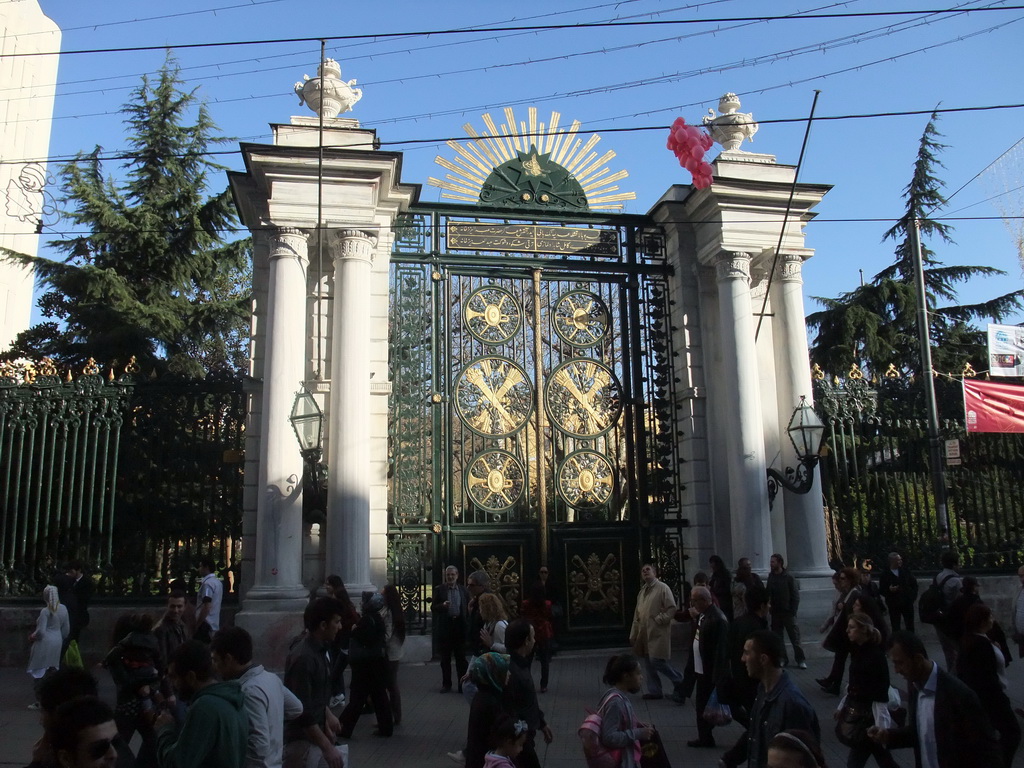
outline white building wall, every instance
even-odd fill
[[[37,0],[6,0],[0,3],[0,98],[0,247],[36,256],[40,237],[36,234],[46,199],[39,186],[46,183],[48,170],[45,160],[48,153],[58,62],[58,56],[11,56],[11,54],[59,51],[61,34],[56,24],[43,14]],[[0,261],[0,350],[7,348],[19,332],[29,328],[33,295],[33,276],[31,270]]]

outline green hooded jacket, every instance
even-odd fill
[[[244,706],[244,697],[238,681],[212,683],[199,690],[189,705],[186,717],[180,731],[176,733],[173,725],[162,727],[157,734],[157,754],[160,768],[244,768],[248,731],[248,720]]]

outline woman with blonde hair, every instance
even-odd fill
[[[29,636],[31,647],[27,672],[33,677],[36,701],[29,705],[29,709],[39,709],[38,696],[38,684],[50,669],[59,669],[61,662],[61,654],[63,643],[70,633],[70,625],[67,607],[60,603],[57,586],[49,585],[44,588],[43,595],[45,606],[40,610],[35,629]]]
[[[485,593],[479,596],[479,608],[481,617],[484,621],[484,625],[480,632],[480,641],[489,651],[499,653],[507,653],[505,642],[505,632],[508,625],[508,616],[501,598],[497,595],[492,593]]]

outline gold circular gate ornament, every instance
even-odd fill
[[[597,294],[584,290],[577,290],[565,294],[557,300],[552,315],[552,324],[556,334],[569,345],[579,348],[591,347],[599,343],[609,332],[609,314],[606,304]]]
[[[522,495],[525,487],[525,474],[521,462],[512,454],[504,450],[496,449],[481,454],[473,459],[466,474],[465,484],[467,495],[475,505],[489,512],[505,512],[513,508]]]
[[[500,437],[512,435],[526,425],[532,411],[533,401],[532,387],[525,370],[509,359],[496,356],[478,358],[465,367],[458,377],[455,389],[455,406],[459,417],[468,428],[479,435],[490,437]]]
[[[472,336],[489,345],[498,345],[506,343],[513,337],[520,327],[522,313],[518,303],[508,290],[495,286],[484,286],[472,292],[463,304],[463,315],[466,326]]]
[[[588,450],[581,450],[567,456],[556,473],[556,488],[558,493],[569,506],[579,509],[591,509],[602,506],[608,502],[614,490],[614,470],[608,459],[600,453]]]
[[[602,435],[613,427],[621,414],[622,406],[621,387],[613,371],[605,364],[600,361],[582,358],[574,358],[558,366],[548,377],[545,394],[545,404],[549,419],[560,431],[575,437],[590,438]]]

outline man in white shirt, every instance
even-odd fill
[[[241,627],[231,627],[219,631],[213,636],[210,649],[214,667],[223,680],[238,680],[242,690],[249,724],[245,768],[281,768],[284,742],[284,723],[297,719],[303,712],[303,704],[281,681],[277,676],[252,661],[252,637]]]
[[[905,727],[891,729],[869,728],[868,735],[884,746],[891,748],[912,747],[915,753],[915,764],[921,768],[962,768],[966,766],[983,766],[993,768],[1004,765],[996,734],[975,693],[965,685],[928,658],[923,642],[911,632],[900,631],[893,634],[889,654],[895,671],[910,683],[909,711]]]
[[[198,594],[197,627],[194,638],[209,643],[213,634],[220,629],[220,618],[223,595],[223,585],[216,573],[216,567],[212,558],[206,557],[199,563],[199,572],[202,577]]]

